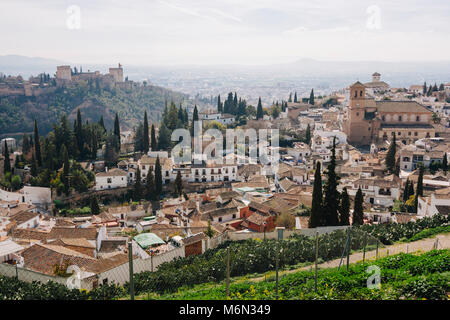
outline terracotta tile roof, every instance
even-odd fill
[[[97,174],[96,173],[96,177],[102,177],[119,176],[125,176],[128,174],[123,170],[118,168],[114,168],[105,172],[101,172]]]
[[[97,229],[95,228],[76,228],[58,227],[54,227],[48,234],[47,239],[69,239],[78,238],[76,239],[83,238],[89,240],[96,240],[97,236]]]
[[[422,105],[414,101],[376,101],[376,106],[379,112],[419,112],[430,113],[432,112]]]
[[[37,213],[29,211],[25,211],[16,214],[10,217],[10,220],[16,222],[17,225],[19,225],[28,221],[36,217],[37,216],[39,216],[39,213]]]

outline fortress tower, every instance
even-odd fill
[[[66,66],[57,66],[56,77],[56,79],[60,80],[64,80],[71,81],[72,79],[71,74],[71,70],[70,66]]]
[[[109,74],[113,76],[115,82],[123,82],[123,69],[121,64],[119,62],[118,67],[119,68],[109,68]]]

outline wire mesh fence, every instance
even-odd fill
[[[358,262],[368,262],[372,260],[401,252],[408,252],[410,244],[386,247],[375,237],[360,228],[337,227],[309,229],[295,232],[281,229],[264,235],[255,233],[247,235],[231,234],[222,234],[212,238],[204,237],[199,241],[172,248],[164,252],[153,252],[151,248],[143,249],[134,242],[129,242],[126,252],[118,261],[107,260],[112,264],[108,266],[98,264],[87,269],[87,258],[81,259],[83,255],[72,261],[60,261],[59,265],[53,265],[52,274],[27,269],[19,264],[0,263],[0,283],[7,278],[30,284],[40,285],[39,289],[45,297],[59,299],[97,298],[102,299],[120,298],[127,299],[145,299],[175,297],[180,290],[196,286],[210,292],[207,297],[214,299],[239,299],[233,288],[244,282],[267,282],[272,289],[267,298],[279,299],[278,283],[290,274],[304,271],[308,272],[308,281],[312,281],[314,289],[317,290],[317,274],[321,269],[332,268],[347,270],[350,264]],[[7,291],[2,289],[0,299],[10,299],[21,296],[20,290],[11,289]],[[441,249],[439,243],[435,241],[429,249]],[[65,287],[70,290],[61,296],[61,287]],[[52,291],[43,285],[52,285]],[[23,294],[22,296],[32,298],[35,296]]]

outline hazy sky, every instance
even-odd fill
[[[0,55],[13,54],[51,58],[80,63],[112,63],[153,65],[158,64],[260,64],[289,62],[301,58],[310,58],[326,60],[385,60],[389,61],[412,60],[449,60],[450,44],[450,0],[402,0],[376,1],[354,0],[140,0],[80,0],[62,1],[42,0],[36,1],[14,0],[0,0]],[[76,11],[67,11],[73,5],[80,9],[79,20]]]

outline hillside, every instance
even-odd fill
[[[38,121],[41,134],[45,134],[51,130],[54,122],[65,112],[71,121],[76,118],[76,109],[80,108],[83,118],[91,122],[99,120],[102,114],[108,130],[112,127],[115,112],[118,112],[121,120],[121,126],[125,128],[132,128],[143,116],[145,109],[149,113],[149,122],[158,122],[166,101],[173,101],[177,104],[182,103],[184,107],[194,104],[189,100],[187,95],[156,86],[147,85],[125,90],[119,89],[96,89],[86,83],[80,83],[64,88],[59,88],[53,92],[40,95],[36,97],[18,96],[0,97],[0,136],[19,134],[26,132],[32,132],[34,118]]]

